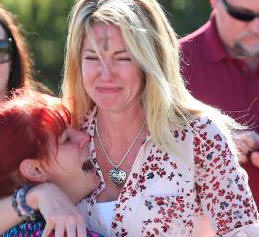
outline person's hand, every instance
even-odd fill
[[[243,163],[247,162],[248,156],[250,156],[252,164],[259,168],[259,134],[255,132],[248,132],[250,133],[245,133],[238,136],[236,140],[236,144],[239,152],[239,159],[241,163]]]
[[[46,225],[42,237],[46,237],[50,235],[53,230],[55,230],[55,237],[65,237],[63,236],[72,237],[86,237],[86,225],[82,215],[80,213],[75,206],[69,199],[58,187],[53,184],[49,183],[44,183],[46,184],[41,184],[34,187],[29,191],[26,197],[26,201],[31,207],[40,211],[46,222]]]

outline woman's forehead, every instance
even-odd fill
[[[99,50],[106,51],[107,51],[113,48],[125,48],[125,43],[122,36],[121,31],[119,27],[113,24],[107,24],[100,22],[98,22],[93,24],[91,28],[91,32],[93,39],[90,39],[90,37],[86,37],[84,41],[84,48],[94,48],[93,42],[95,43]]]

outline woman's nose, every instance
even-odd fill
[[[103,62],[102,64],[101,75],[101,79],[104,81],[112,81],[114,77],[113,73],[113,69],[112,66],[113,68],[112,62]]]

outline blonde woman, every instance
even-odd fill
[[[216,236],[258,236],[259,232],[257,210],[247,183],[247,176],[237,162],[235,148],[232,143],[232,131],[240,128],[235,122],[218,111],[194,99],[185,88],[180,74],[178,52],[178,42],[175,34],[157,1],[153,0],[80,0],[75,5],[71,14],[67,44],[63,88],[64,96],[72,115],[72,124],[90,136],[89,150],[92,162],[96,168],[101,180],[99,188],[79,204],[89,228],[106,236],[192,236],[204,234],[208,236],[214,234],[206,229],[209,222]],[[49,231],[62,225],[57,216],[52,213],[55,224],[46,227]],[[52,208],[56,205],[53,201]]]

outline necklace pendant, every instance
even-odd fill
[[[116,188],[119,188],[125,183],[127,175],[125,171],[121,169],[117,168],[119,167],[115,167],[109,171],[108,175],[111,181]]]

